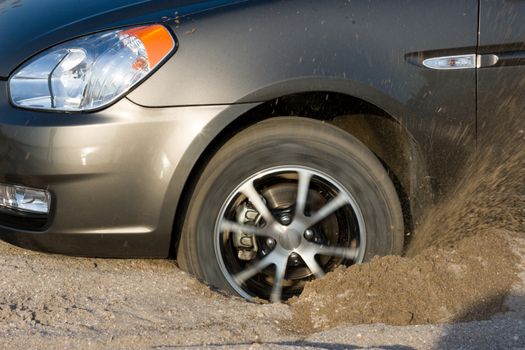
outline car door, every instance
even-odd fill
[[[478,116],[478,137],[481,151],[489,149],[500,150],[512,148],[516,138],[521,138],[525,127],[525,1],[519,0],[480,0],[480,20],[478,58],[478,92],[477,96]]]

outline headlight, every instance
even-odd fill
[[[149,25],[125,29],[109,31],[87,36],[67,42],[47,50],[33,58],[16,71],[9,82],[11,100],[14,105],[25,108],[62,111],[88,111],[104,107],[123,95],[152,72],[175,48],[175,40],[163,25]]]

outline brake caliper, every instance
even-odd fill
[[[233,233],[233,243],[237,250],[239,259],[245,261],[253,260],[257,255],[258,247],[255,235],[243,233],[243,232],[238,231]],[[258,226],[262,216],[248,203],[244,203],[237,208],[236,216],[236,220],[239,224],[253,226]]]

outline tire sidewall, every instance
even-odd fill
[[[376,255],[399,254],[399,236],[403,230],[400,206],[391,181],[376,157],[354,138],[337,129],[325,124],[307,122],[308,128],[303,125],[296,127],[289,125],[275,126],[280,124],[275,120],[274,124],[258,125],[240,134],[221,149],[210,162],[201,176],[190,204],[184,231],[187,240],[185,249],[189,249],[189,255],[195,259],[192,265],[197,266],[194,272],[214,287],[232,289],[221,271],[214,242],[219,214],[226,200],[238,186],[249,178],[258,173],[274,167],[297,166],[315,169],[337,180],[354,198],[363,216],[366,233],[366,248],[363,261],[367,261]]]

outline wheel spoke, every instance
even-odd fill
[[[265,227],[260,227],[247,225],[224,219],[221,223],[220,228],[222,232],[226,231],[230,231],[241,232],[247,234],[251,234],[262,237],[270,237],[275,239],[276,235],[270,230]]]
[[[298,173],[298,187],[296,203],[296,208],[295,212],[297,216],[298,215],[304,216],[304,213],[307,201],[308,193],[310,185],[310,181],[312,176],[311,173],[303,170],[299,170]]]
[[[356,260],[358,256],[358,249],[354,248],[346,247],[324,246],[320,245],[315,247],[316,254],[321,255],[336,257],[341,257],[347,259]]]
[[[272,302],[277,303],[281,302],[282,296],[283,281],[285,276],[286,268],[288,261],[288,256],[284,256],[279,259],[281,261],[276,261],[275,266],[275,272],[274,283],[271,294],[271,298],[270,298]]]
[[[254,207],[264,219],[268,226],[276,220],[274,218],[259,194],[255,188],[252,180],[243,186],[240,190],[241,193],[243,193]]]
[[[235,281],[240,285],[242,284],[268,266],[274,263],[273,258],[274,260],[273,253],[270,254],[258,261],[250,265],[245,269],[233,276]]]
[[[324,277],[325,274],[323,269],[322,268],[315,259],[315,255],[309,254],[307,255],[303,255],[301,256],[303,260],[310,270],[315,276],[316,278],[320,278]]]
[[[334,198],[330,201],[312,216],[307,218],[307,227],[310,227],[318,223],[323,220],[342,207],[348,203],[346,196],[342,194],[340,194]]]

